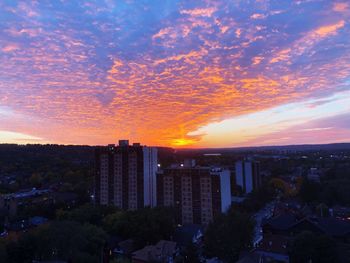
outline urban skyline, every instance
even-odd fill
[[[350,4],[346,1],[311,0],[307,1],[205,1],[198,2],[180,1],[107,1],[59,1],[55,2],[21,1],[1,1],[0,9],[0,143],[47,143],[104,145],[118,138],[127,138],[149,145],[180,147],[227,147],[350,142],[350,37]]]

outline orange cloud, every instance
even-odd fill
[[[323,26],[319,28],[314,32],[321,37],[325,37],[331,34],[335,34],[337,30],[345,26],[345,22],[346,21],[342,20],[336,23],[331,25]]]
[[[190,145],[201,145],[202,134],[193,136],[192,132],[209,123],[262,110],[286,103],[332,93],[340,89],[343,82],[350,74],[348,44],[345,40],[341,43],[334,38],[346,33],[348,29],[346,20],[325,19],[324,21],[339,21],[304,32],[291,22],[287,24],[270,23],[269,18],[275,13],[266,11],[267,16],[260,14],[263,9],[241,10],[237,4],[229,1],[222,1],[220,7],[182,7],[171,12],[165,11],[151,18],[147,15],[144,21],[143,14],[153,14],[147,5],[140,4],[137,10],[128,5],[112,10],[121,14],[111,16],[111,8],[89,3],[76,6],[75,14],[87,19],[78,20],[52,9],[53,20],[40,19],[40,2],[15,9],[11,14],[20,18],[5,25],[4,36],[0,41],[2,52],[8,52],[1,57],[0,72],[7,77],[0,82],[1,104],[15,110],[16,117],[7,116],[0,120],[0,129],[20,132],[42,138],[47,141],[69,143],[108,144],[116,138],[127,138],[147,144],[183,147]],[[329,57],[320,55],[318,51],[340,47],[342,52]],[[291,10],[287,9],[277,12],[285,15]],[[295,35],[287,32],[289,28],[295,29]],[[266,18],[263,22],[250,20]],[[296,63],[299,58],[303,63]]]

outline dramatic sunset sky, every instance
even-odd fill
[[[125,138],[145,144],[179,147],[218,147],[343,142],[350,142],[350,1],[314,0],[236,0],[228,1],[114,0],[85,1],[59,0],[26,1],[0,0],[0,143],[13,143],[109,144]]]

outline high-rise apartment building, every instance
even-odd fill
[[[142,146],[138,143],[129,146],[129,140],[120,140],[118,146],[112,144],[105,147],[100,148],[96,150],[96,157],[95,198],[97,203],[104,205],[113,205],[122,209],[135,210],[147,206],[155,207],[157,202],[156,195],[156,182],[157,160],[157,148]]]
[[[175,207],[178,222],[184,224],[198,224],[207,225],[217,215],[227,210],[231,203],[230,174],[229,170],[218,169],[214,170],[207,167],[190,167],[183,165],[176,167],[168,168],[158,172],[157,177],[157,204],[160,206]]]
[[[259,162],[249,161],[237,161],[235,165],[235,171],[236,185],[240,186],[242,189],[243,193],[249,193],[261,186],[260,166]]]

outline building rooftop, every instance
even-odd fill
[[[173,256],[176,250],[176,243],[172,241],[160,240],[156,245],[152,246],[147,246],[140,250],[135,251],[132,255],[132,259],[147,262],[159,261],[163,261],[163,260],[167,261],[168,258]]]
[[[312,222],[322,230],[325,234],[336,237],[344,236],[345,235],[350,234],[350,222],[349,220],[339,219],[332,217],[327,217],[325,218],[318,218],[310,219],[311,223]]]
[[[294,215],[289,213],[290,214],[282,214],[278,216],[263,221],[263,225],[267,225],[276,230],[288,230],[298,225],[306,222],[307,223],[324,233],[330,236],[337,237],[341,237],[350,234],[350,220],[344,219],[340,219],[333,217],[327,217],[323,218],[319,217],[305,217],[298,220]]]
[[[275,229],[282,230],[286,230],[293,226],[294,224],[298,222],[298,221],[297,217],[292,214],[288,213],[286,214],[282,214],[263,221],[263,225],[268,225]]]

